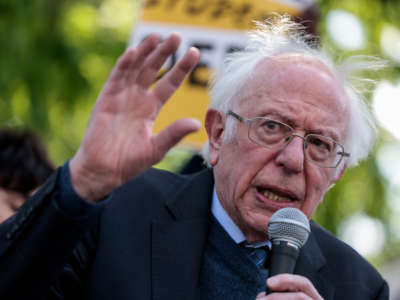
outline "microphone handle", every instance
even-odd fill
[[[277,241],[272,243],[272,248],[271,253],[269,273],[268,278],[280,274],[286,273],[293,274],[297,259],[299,255],[300,249],[289,242],[283,241]],[[266,291],[267,296],[270,292],[267,286]]]

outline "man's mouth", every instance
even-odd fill
[[[279,191],[275,191],[267,189],[261,188],[257,188],[258,192],[265,196],[267,198],[273,201],[278,202],[282,202],[280,203],[287,202],[291,202],[297,200],[297,197],[284,192]]]

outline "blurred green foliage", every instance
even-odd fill
[[[395,62],[382,51],[381,42],[381,34],[384,26],[390,25],[399,30],[400,26],[400,0],[320,0],[321,21],[319,25],[319,29],[322,44],[332,56],[339,60],[353,54],[364,54],[377,56],[386,60],[388,65],[383,71],[366,75],[377,81],[384,79],[394,82],[398,82],[400,77],[400,64]],[[355,168],[348,170],[342,179],[325,196],[323,202],[317,210],[314,219],[335,234],[339,233],[340,224],[352,215],[358,212],[362,212],[371,217],[378,219],[383,223],[386,233],[386,243],[382,252],[377,256],[368,258],[371,262],[379,267],[384,263],[400,257],[400,241],[398,237],[398,228],[391,227],[391,220],[398,217],[389,205],[388,197],[389,183],[383,178],[374,155]],[[349,51],[344,50],[334,43],[328,32],[326,17],[333,10],[343,10],[351,13],[358,17],[363,26],[366,40],[365,46],[358,50]],[[384,144],[393,142],[393,137],[382,129],[379,143],[375,149],[375,153]],[[370,100],[372,95],[368,92],[365,97]]]
[[[100,90],[117,58],[126,48],[130,33],[139,9],[138,0],[88,0],[84,1],[26,0],[12,1],[0,0],[0,126],[19,127],[30,127],[39,133],[47,143],[51,157],[56,164],[61,164],[73,155],[82,138],[91,109]],[[387,23],[399,28],[400,1],[386,0],[319,0],[321,15],[320,30],[322,43],[338,58],[357,53],[381,55],[380,38],[382,27]],[[316,213],[315,219],[333,233],[337,234],[341,221],[357,211],[362,211],[371,216],[380,219],[390,234],[389,220],[392,213],[386,201],[387,183],[380,174],[375,159],[372,157],[358,167],[348,171],[340,182],[330,190]],[[325,19],[331,9],[343,9],[356,15],[365,26],[368,44],[362,49],[355,52],[345,51],[336,46],[327,33]],[[174,149],[159,166],[177,171],[189,157],[188,152]],[[399,254],[399,241],[392,239],[388,233],[388,242],[384,253],[372,261],[378,264]],[[399,67],[393,64],[384,73],[373,75],[378,79],[383,76],[392,80],[399,79]]]
[[[39,132],[43,138],[47,141],[52,159],[59,165],[73,155],[82,137],[93,104],[116,59],[125,49],[137,8],[135,1],[125,0],[60,1],[46,0],[36,0],[34,1],[3,1],[0,5],[0,41],[1,47],[0,70],[0,122],[9,126],[27,126]]]

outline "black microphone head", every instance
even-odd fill
[[[268,226],[268,232],[269,238],[273,244],[274,243],[281,241],[287,242],[299,249],[305,244],[308,238],[310,231],[310,227],[309,222],[306,216],[298,209],[290,207],[286,207],[279,210],[274,213],[271,217]]]

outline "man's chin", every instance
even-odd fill
[[[268,233],[268,225],[270,217],[271,216],[265,216],[260,219],[260,217],[257,217],[257,223],[256,221],[255,223],[256,219],[252,219],[251,222],[247,223],[246,229],[242,231],[245,235],[247,241],[252,243],[266,241],[268,238],[267,231]]]

